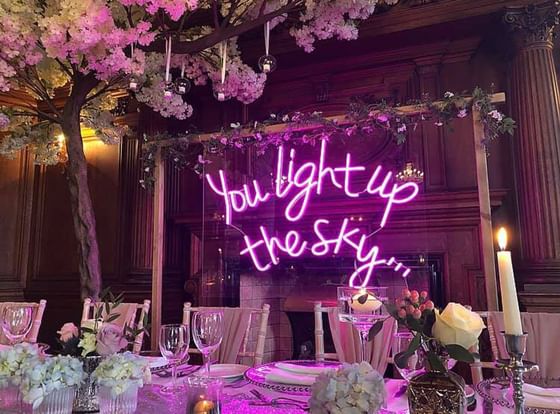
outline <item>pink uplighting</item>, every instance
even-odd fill
[[[387,223],[390,213],[395,206],[408,203],[416,197],[420,187],[414,182],[396,183],[392,172],[383,172],[382,166],[377,166],[370,175],[366,186],[358,191],[353,184],[355,178],[366,173],[366,166],[354,164],[350,153],[345,154],[343,165],[331,166],[326,165],[327,141],[322,140],[318,162],[307,161],[298,166],[296,158],[297,154],[295,149],[290,149],[286,169],[285,150],[283,146],[278,147],[274,192],[264,191],[255,179],[250,185],[244,184],[241,189],[229,189],[226,173],[222,170],[218,171],[219,183],[206,173],[206,179],[211,189],[223,199],[225,207],[225,222],[229,225],[233,225],[234,213],[241,213],[274,199],[287,201],[284,211],[284,217],[289,222],[298,222],[306,213],[310,204],[319,200],[327,187],[330,192],[342,191],[346,197],[355,198],[370,196],[377,196],[386,202],[379,225],[382,229]],[[266,271],[280,262],[280,253],[293,257],[298,257],[308,251],[315,256],[338,255],[343,247],[354,250],[357,266],[350,278],[350,286],[367,286],[374,272],[375,267],[379,265],[393,266],[395,272],[401,272],[405,278],[411,271],[392,257],[388,259],[379,258],[380,250],[379,246],[368,244],[369,235],[363,233],[359,227],[351,228],[349,218],[343,219],[335,232],[329,218],[319,217],[314,220],[312,236],[316,240],[305,240],[298,230],[289,230],[283,235],[270,235],[264,226],[259,226],[260,234],[254,239],[246,235],[244,239],[246,247],[239,254],[249,254],[257,270]]]

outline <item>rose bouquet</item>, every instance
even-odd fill
[[[129,352],[118,354],[114,354],[104,359],[95,370],[93,375],[100,386],[109,388],[114,397],[124,393],[130,386],[141,387],[146,383],[150,383],[150,371],[146,360]]]
[[[336,370],[331,370],[318,376],[311,389],[312,394],[309,402],[311,414],[341,414],[350,413],[354,414],[369,413],[376,413],[384,404],[386,397],[384,381],[381,375],[366,362],[347,364]]]
[[[442,372],[448,371],[444,360],[449,358],[470,363],[474,362],[475,355],[468,350],[477,343],[478,338],[485,326],[481,317],[467,308],[459,304],[450,302],[441,313],[428,298],[427,292],[410,291],[404,288],[402,297],[396,300],[394,305],[388,305],[387,309],[390,315],[397,320],[399,326],[408,329],[414,336],[407,350],[395,355],[394,362],[398,367],[403,368],[407,365],[408,360],[419,349],[424,352],[427,359],[429,369]],[[382,320],[371,327],[370,336],[373,336],[381,330]]]
[[[139,329],[126,325],[122,328],[112,323],[121,316],[115,310],[122,302],[123,296],[121,294],[114,298],[110,291],[106,290],[101,295],[102,300],[99,304],[94,304],[95,310],[93,319],[82,322],[82,326],[79,328],[72,323],[65,323],[58,332],[63,355],[82,356],[105,356],[124,351],[132,343],[134,339],[139,333],[143,332],[147,335],[148,324],[146,319],[144,322],[143,329]]]
[[[79,386],[84,378],[84,373],[82,364],[78,359],[67,356],[56,356],[44,359],[36,358],[30,360],[25,364],[20,386],[23,397],[23,401],[32,405],[35,410],[40,405],[46,397],[56,391],[69,387]]]

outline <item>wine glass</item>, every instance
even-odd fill
[[[425,360],[424,353],[418,348],[409,358],[405,367],[400,367],[395,363],[396,368],[402,377],[407,383],[415,376],[425,371]],[[409,332],[396,332],[393,337],[392,352],[393,359],[395,362],[395,357],[400,353],[405,352],[414,338],[413,334]]]
[[[33,308],[32,306],[26,305],[13,304],[5,307],[2,314],[2,329],[4,334],[12,346],[23,341],[25,337],[29,332],[32,326]]]
[[[209,376],[210,370],[210,354],[214,352],[220,345],[223,338],[224,328],[223,311],[219,310],[206,310],[197,312],[193,316],[192,325],[193,333],[193,337],[195,344],[202,354],[203,356],[206,374]]]
[[[162,325],[160,329],[159,346],[161,354],[169,361],[171,362],[172,368],[172,385],[161,389],[165,392],[173,392],[179,389],[177,382],[177,370],[178,366],[185,358],[188,354],[190,338],[189,327],[181,324],[169,324],[167,325]]]
[[[350,322],[360,332],[361,346],[361,361],[366,361],[366,349],[368,341],[368,335],[371,328],[377,321],[386,317],[385,307],[383,305],[387,300],[386,291],[387,287],[367,287],[363,288],[345,287],[337,287],[339,319],[342,322]]]

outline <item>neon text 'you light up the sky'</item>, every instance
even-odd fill
[[[295,225],[305,214],[309,205],[320,201],[321,195],[328,191],[342,192],[346,197],[357,199],[375,195],[383,201],[383,211],[378,228],[383,228],[387,223],[391,211],[399,205],[409,202],[417,196],[419,189],[418,184],[410,182],[396,183],[392,172],[384,172],[381,166],[377,166],[372,172],[368,173],[365,166],[353,164],[351,154],[347,153],[341,165],[327,165],[326,159],[327,141],[322,140],[318,162],[309,161],[298,164],[296,149],[287,150],[282,146],[278,148],[275,172],[274,188],[265,191],[256,180],[237,189],[230,189],[227,174],[222,170],[218,170],[218,177],[212,177],[206,173],[206,179],[213,192],[222,197],[225,207],[225,223],[233,226],[235,215],[253,209],[274,199],[285,201],[284,215],[287,222]],[[370,246],[367,242],[369,235],[363,233],[361,229],[351,226],[350,218],[344,218],[340,224],[338,231],[333,232],[331,221],[325,217],[319,217],[314,220],[312,228],[312,239],[304,239],[298,228],[289,230],[283,235],[270,235],[264,226],[259,226],[259,235],[255,238],[244,235],[245,248],[239,254],[250,256],[256,268],[260,271],[266,271],[279,263],[279,254],[283,253],[291,257],[299,257],[307,251],[316,256],[337,255],[343,247],[348,247],[355,252],[356,268],[349,281],[351,286],[367,286],[373,274],[375,267],[379,265],[388,265],[405,277],[411,271],[393,258],[385,259],[380,256],[380,246]],[[360,177],[361,188],[356,188],[355,179]],[[363,181],[363,176],[369,177],[368,181]]]

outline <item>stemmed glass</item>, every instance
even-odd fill
[[[210,356],[220,345],[222,341],[224,332],[224,324],[223,311],[219,310],[205,310],[197,312],[193,316],[192,322],[193,336],[195,344],[202,354],[204,361],[206,375],[209,376],[210,372]]]
[[[188,353],[190,338],[189,326],[179,324],[170,324],[168,325],[162,325],[160,329],[159,346],[161,354],[169,361],[171,362],[172,368],[172,385],[163,388],[162,391],[167,392],[172,392],[176,391],[180,388],[177,384],[177,369],[179,364],[184,361]]]
[[[425,369],[425,354],[419,348],[410,356],[405,367],[402,368],[395,364],[398,371],[404,380],[408,383],[415,375],[422,373]],[[396,332],[393,337],[392,350],[393,361],[399,353],[405,352],[408,348],[414,337],[413,333],[407,332]]]
[[[371,328],[377,321],[386,317],[385,307],[383,305],[387,300],[386,291],[387,287],[367,287],[363,288],[345,287],[337,287],[339,320],[343,322],[350,322],[360,332],[361,346],[361,361],[366,361],[366,349],[368,341],[368,335]]]
[[[33,307],[28,305],[23,305],[13,304],[5,307],[2,313],[2,329],[4,334],[12,346],[13,345],[22,342],[31,329],[33,314]]]

